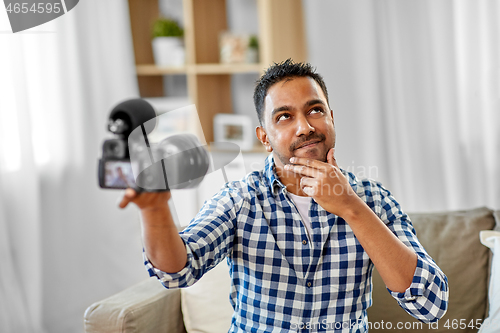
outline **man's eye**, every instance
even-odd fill
[[[289,114],[283,114],[279,115],[276,119],[276,123],[277,122],[288,119],[290,118]]]
[[[323,113],[323,109],[319,108],[315,108],[311,110],[310,113],[311,114]]]

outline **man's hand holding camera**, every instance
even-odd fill
[[[156,211],[164,208],[168,205],[168,201],[171,197],[170,191],[152,192],[139,192],[131,188],[126,189],[122,198],[119,204],[119,208],[124,208],[131,202],[137,205],[138,208],[142,211]]]

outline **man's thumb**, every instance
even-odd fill
[[[333,165],[338,168],[338,165],[335,158],[335,148],[331,148],[328,153],[327,156],[327,160],[329,164]]]
[[[130,188],[128,188],[124,191],[123,195],[119,201],[118,206],[121,208],[125,208],[128,204],[130,202],[137,196],[137,192],[134,190]]]

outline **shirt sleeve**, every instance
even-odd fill
[[[425,323],[434,322],[442,318],[447,311],[449,294],[447,277],[441,270],[419,242],[412,224],[408,216],[402,212],[399,204],[389,192],[379,185],[381,196],[380,198],[381,202],[379,216],[390,229],[405,245],[413,249],[418,256],[416,269],[410,286],[404,293],[394,292],[388,289],[390,293],[398,302],[401,307],[412,316],[420,320]]]
[[[222,190],[209,200],[205,202],[201,210],[185,229],[179,233],[186,247],[187,255],[187,262],[185,267],[180,271],[176,273],[168,273],[155,268],[143,252],[145,266],[151,276],[156,276],[166,288],[181,288],[191,286],[197,281],[207,272],[229,255],[231,251],[234,237],[234,228],[237,215],[241,206],[242,198],[234,189],[224,187]]]

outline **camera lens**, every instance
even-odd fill
[[[110,132],[117,134],[121,134],[125,132],[129,127],[126,122],[122,119],[117,119],[115,120],[109,120],[108,124],[108,128]]]

